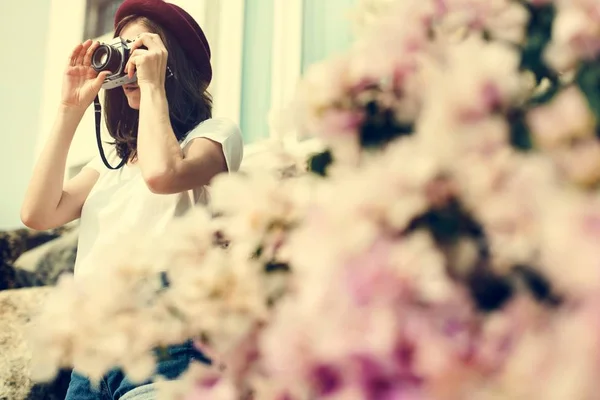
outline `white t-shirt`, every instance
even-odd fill
[[[183,214],[197,203],[208,203],[208,194],[207,187],[202,186],[186,192],[165,195],[152,193],[147,186],[137,165],[125,165],[117,170],[109,170],[98,156],[85,166],[96,170],[101,174],[83,205],[80,221],[78,247],[74,273],[78,275],[95,265],[94,260],[101,262],[103,254],[123,236],[140,234],[159,235],[173,218]],[[231,121],[221,118],[215,118],[204,121],[191,131],[181,143],[182,150],[192,141],[197,138],[206,138],[221,144],[229,172],[234,172],[239,169],[243,156],[243,142],[239,128]],[[115,149],[107,153],[108,162],[115,167],[119,161]]]

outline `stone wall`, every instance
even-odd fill
[[[26,338],[26,332],[28,324],[39,309],[49,292],[50,288],[32,288],[26,289],[0,291],[0,400],[63,400],[67,389],[70,376],[70,371],[62,371],[54,382],[34,385],[29,377],[31,354]]]

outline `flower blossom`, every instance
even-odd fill
[[[555,70],[562,72],[570,71],[579,61],[592,60],[600,54],[600,7],[596,0],[556,0],[557,13],[552,30],[552,41],[546,52],[546,59]]]

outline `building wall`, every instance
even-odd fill
[[[39,120],[39,112],[42,100],[44,73],[44,60],[46,56],[46,36],[48,32],[49,22],[48,14],[50,9],[49,1],[29,0],[0,1],[0,54],[2,54],[0,65],[0,117],[1,124],[0,161],[0,229],[10,229],[21,226],[19,211],[34,160]]]

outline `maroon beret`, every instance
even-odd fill
[[[116,12],[114,23],[116,29],[118,23],[126,17],[134,15],[146,17],[159,25],[171,33],[176,39],[188,57],[196,65],[202,76],[209,84],[212,78],[212,69],[210,61],[211,56],[210,47],[204,33],[198,23],[185,11],[181,8],[173,4],[165,2],[164,0],[125,0]]]

